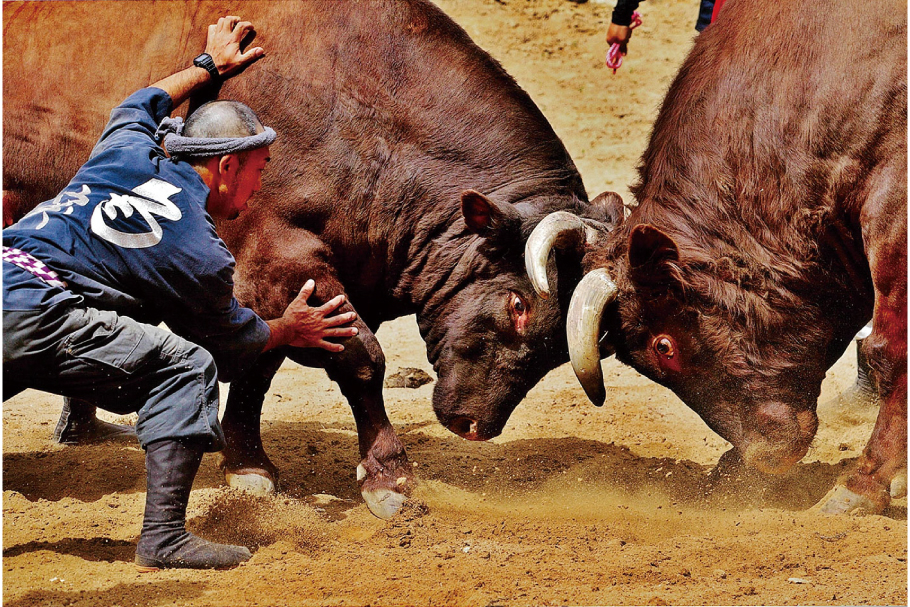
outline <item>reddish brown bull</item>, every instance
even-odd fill
[[[303,2],[103,2],[6,3],[4,15],[4,191],[27,208],[54,195],[84,161],[111,108],[137,88],[190,63],[202,40],[187,39],[223,14],[237,14],[256,23],[260,42],[269,55],[246,75],[225,85],[222,96],[247,102],[279,134],[263,189],[247,214],[218,228],[236,258],[236,295],[266,319],[286,305],[308,277],[314,279],[321,302],[343,292],[359,314],[359,334],[340,355],[289,349],[264,356],[256,367],[231,387],[223,423],[228,442],[224,466],[230,482],[273,485],[278,472],[263,450],[258,429],[262,398],[285,355],[304,365],[322,367],[339,386],[353,409],[360,441],[358,480],[372,510],[385,517],[396,510],[413,476],[404,449],[387,418],[382,399],[384,356],[374,332],[383,321],[415,313],[438,378],[432,404],[442,424],[468,439],[487,439],[500,433],[513,408],[544,374],[568,358],[559,303],[537,298],[523,270],[523,241],[542,216],[559,208],[604,219],[603,211],[588,205],[581,178],[564,147],[539,110],[506,72],[430,2],[422,0],[316,1]],[[562,284],[568,300],[573,272],[568,268]]]
[[[824,502],[825,512],[848,512],[860,507],[880,512],[889,502],[889,489],[906,492],[907,406],[906,5],[894,1],[770,2],[763,0],[729,0],[716,23],[701,34],[667,94],[642,161],[640,181],[633,191],[640,204],[615,232],[590,249],[583,263],[588,273],[576,291],[567,320],[573,363],[586,390],[596,403],[604,398],[598,342],[604,331],[618,358],[676,393],[735,448],[724,459],[741,460],[765,472],[781,473],[805,456],[817,429],[816,404],[824,374],[870,317],[875,328],[864,346],[883,400],[874,432],[855,470]],[[559,215],[543,223],[531,240],[531,259],[546,260],[549,242],[560,234],[547,228]],[[531,263],[540,290],[547,288],[545,271]],[[580,221],[564,217],[569,232],[584,233]]]

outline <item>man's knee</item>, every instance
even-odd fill
[[[137,431],[141,444],[145,445],[161,440],[183,440],[206,451],[217,451],[224,447],[224,437],[218,421],[219,397],[216,365],[213,357],[206,349],[171,334],[161,348],[173,361],[156,380],[162,386],[145,404],[139,412]]]
[[[163,372],[167,375],[173,375],[172,381],[174,393],[172,396],[184,400],[190,398],[195,401],[197,407],[217,410],[219,402],[217,368],[213,355],[204,348],[175,335],[171,334],[168,339],[178,342],[175,359],[175,363],[167,367]],[[173,353],[169,344],[165,344],[163,350]]]
[[[193,370],[205,378],[206,383],[217,382],[217,370],[214,358],[206,349],[190,342],[186,342],[186,362]]]

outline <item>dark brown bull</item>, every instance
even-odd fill
[[[575,292],[567,321],[573,363],[591,400],[603,402],[604,391],[599,362],[598,340],[605,333],[618,358],[676,393],[735,448],[724,459],[729,463],[741,460],[765,472],[781,473],[805,456],[817,429],[816,405],[825,371],[837,360],[858,330],[872,317],[875,328],[864,345],[883,400],[874,432],[855,470],[824,503],[824,511],[881,510],[906,486],[907,406],[906,3],[882,1],[784,2],[729,0],[716,23],[701,34],[666,96],[640,169],[640,182],[633,190],[640,204],[614,233],[591,248],[583,263],[588,273]],[[542,223],[529,242],[529,259],[546,260],[549,241],[585,232],[578,219],[557,215]],[[529,264],[541,290],[546,288],[545,269]],[[565,230],[546,228],[559,221],[572,224]]]
[[[371,510],[383,517],[394,513],[413,478],[405,452],[385,413],[382,395],[384,356],[374,333],[383,321],[415,313],[438,379],[432,404],[441,423],[470,440],[499,435],[512,410],[543,375],[568,358],[559,303],[537,298],[523,270],[523,242],[542,216],[559,209],[606,218],[598,206],[588,204],[582,181],[570,157],[540,111],[507,73],[436,7],[426,0],[355,2],[325,1],[301,2],[145,2],[9,3],[4,6],[4,198],[27,208],[54,195],[84,161],[111,108],[134,90],[187,65],[204,45],[204,26],[229,13],[254,22],[268,57],[225,85],[220,95],[248,103],[279,134],[262,190],[244,217],[217,227],[236,257],[236,295],[265,318],[277,317],[307,278],[315,279],[320,302],[344,292],[358,313],[359,334],[341,354],[288,349],[264,356],[244,378],[232,384],[223,421],[228,444],[224,465],[230,483],[271,487],[278,471],[263,451],[259,429],[260,406],[269,383],[285,356],[307,366],[322,367],[339,386],[353,409],[362,453],[357,477]]]

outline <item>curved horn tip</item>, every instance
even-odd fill
[[[573,293],[569,307],[566,324],[568,348],[573,369],[588,398],[597,406],[603,406],[606,397],[602,372],[600,364],[601,354],[598,337],[603,313],[606,307],[617,295],[617,289],[606,269],[600,268],[586,274]]]
[[[547,266],[549,257],[553,247],[565,246],[557,243],[565,238],[568,233],[584,235],[586,226],[577,215],[563,211],[555,211],[544,217],[531,232],[525,244],[525,266],[527,274],[537,294],[544,299],[548,298],[550,294],[547,275]],[[575,241],[580,240],[577,235]]]
[[[604,386],[598,382],[594,386],[582,385],[583,388],[590,401],[597,407],[601,407],[605,404],[606,394]]]

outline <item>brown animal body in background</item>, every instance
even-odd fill
[[[85,160],[110,110],[131,92],[188,64],[203,46],[203,26],[228,13],[253,22],[268,56],[242,76],[225,84],[220,96],[245,102],[279,133],[263,188],[241,219],[217,227],[236,258],[236,295],[265,318],[277,317],[309,277],[316,281],[318,302],[344,292],[358,314],[359,333],[340,355],[289,348],[263,356],[255,368],[231,386],[223,424],[228,442],[224,464],[230,483],[274,488],[277,470],[262,448],[259,425],[260,408],[272,377],[286,356],[304,365],[322,367],[339,386],[353,409],[360,441],[359,483],[371,509],[382,517],[393,514],[414,478],[404,450],[385,413],[382,392],[385,358],[374,333],[383,321],[415,313],[438,379],[432,402],[440,422],[467,439],[487,439],[500,434],[513,408],[547,372],[568,359],[562,319],[574,272],[565,272],[563,305],[537,297],[523,271],[523,241],[542,216],[559,209],[604,219],[602,208],[588,204],[582,181],[570,157],[540,111],[507,73],[436,7],[426,0],[351,2],[93,2],[7,3],[4,7],[4,197],[25,209],[54,196]]]
[[[639,204],[620,227],[589,249],[584,259],[585,278],[576,290],[567,320],[573,363],[588,394],[597,402],[605,398],[598,358],[614,349],[618,358],[676,393],[735,448],[721,460],[746,463],[764,472],[783,473],[807,453],[817,428],[816,405],[826,370],[838,359],[859,329],[871,318],[874,330],[864,344],[882,399],[876,427],[855,471],[824,501],[824,511],[881,510],[890,502],[889,492],[905,493],[907,445],[907,220],[906,199],[907,139],[906,4],[890,1],[779,2],[730,0],[715,23],[700,35],[666,96],[640,167],[640,181],[633,190]],[[547,247],[531,253],[531,257],[546,260]],[[604,333],[609,347],[597,346]],[[862,27],[845,28],[844,23],[862,23]],[[538,233],[529,242],[548,240]],[[545,291],[545,277],[536,284]]]

